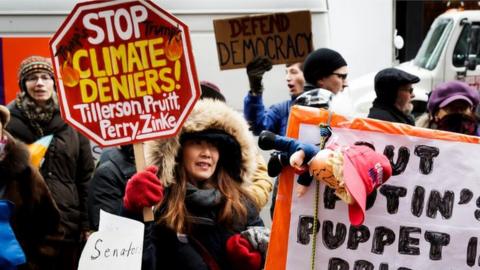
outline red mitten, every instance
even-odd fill
[[[239,269],[260,270],[262,267],[262,256],[260,252],[254,249],[248,240],[239,234],[235,234],[228,239],[226,245],[226,249],[227,255],[229,260],[232,265],[233,269]]]
[[[138,172],[129,179],[127,183],[124,198],[124,207],[131,211],[141,211],[145,207],[150,207],[160,202],[163,198],[163,187],[159,179],[156,175],[158,168],[155,166],[149,166],[144,171]]]

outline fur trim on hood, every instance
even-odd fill
[[[2,124],[3,128],[5,128],[6,124],[9,122],[10,118],[10,113],[7,107],[0,105],[0,120]]]
[[[0,172],[3,176],[7,178],[11,176],[17,175],[21,175],[29,166],[30,162],[30,153],[27,148],[25,144],[13,138],[9,133],[4,130],[4,133],[7,137],[7,143],[5,147],[5,152],[6,154],[3,160],[0,160]]]
[[[232,136],[240,144],[241,154],[241,162],[240,177],[244,184],[249,184],[256,165],[255,162],[256,155],[255,144],[253,136],[249,130],[249,126],[241,114],[222,102],[211,99],[206,99],[198,101],[188,118],[185,122],[179,134],[175,137],[147,142],[145,146],[146,160],[147,164],[155,165],[159,168],[158,177],[166,187],[175,182],[174,175],[174,170],[176,163],[175,159],[181,146],[180,143],[180,136],[184,133],[198,132],[209,129],[214,129],[221,130]]]

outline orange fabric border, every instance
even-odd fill
[[[292,197],[293,181],[293,170],[287,167],[280,176],[274,216],[273,218],[270,242],[266,262],[265,270],[276,270],[285,269],[288,250],[289,228],[291,216],[290,213]],[[480,138],[472,136],[422,128],[371,119],[357,118],[349,120],[342,116],[333,113],[330,125],[332,127],[378,132],[389,134],[406,135],[441,140],[454,141],[480,144]],[[290,112],[289,121],[287,129],[287,137],[298,138],[300,125],[305,124],[317,125],[326,122],[328,118],[328,111],[308,107],[298,106],[293,106]]]
[[[33,55],[38,55],[50,58],[49,43],[50,37],[2,37],[2,47],[4,78],[5,104],[7,104],[16,97],[16,93],[20,90],[18,84],[17,70],[22,60],[27,57]]]

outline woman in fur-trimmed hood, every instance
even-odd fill
[[[181,146],[180,142],[182,134],[204,131],[209,129],[222,130],[229,134],[239,143],[241,151],[241,160],[229,160],[232,162],[240,162],[231,167],[240,167],[238,182],[239,181],[244,185],[249,185],[252,174],[255,168],[256,153],[254,140],[249,130],[249,127],[242,115],[229,107],[225,103],[208,99],[198,101],[182,128],[180,134],[173,138],[165,140],[159,140],[147,143],[146,150],[147,148],[147,163],[158,166],[160,169],[158,174],[161,181],[167,186],[174,182],[174,167],[176,163],[175,159]]]
[[[241,269],[260,269],[262,261],[261,253],[239,235],[250,226],[263,226],[256,204],[245,188],[250,184],[250,179],[256,166],[256,151],[254,141],[247,124],[241,114],[235,111],[222,102],[207,99],[198,101],[178,136],[170,139],[153,141],[147,144],[147,163],[155,165],[135,174],[127,183],[124,200],[126,210],[139,213],[143,207],[160,204],[155,213],[155,222],[146,226],[142,269],[235,269],[234,264]]]

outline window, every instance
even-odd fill
[[[414,60],[414,64],[418,66],[429,70],[433,70],[436,66],[438,62],[453,27],[453,21],[450,19],[446,19],[444,18],[435,20],[430,29],[418,53]]]
[[[465,25],[463,28],[456,45],[454,49],[452,62],[455,67],[463,67],[465,64],[466,57],[468,49],[468,40],[469,36],[471,27],[469,25]],[[476,63],[480,63],[480,45],[479,38],[478,36],[472,39],[471,42],[470,57],[476,57]],[[480,24],[473,24],[473,28],[479,28]],[[476,32],[478,35],[478,30]]]

